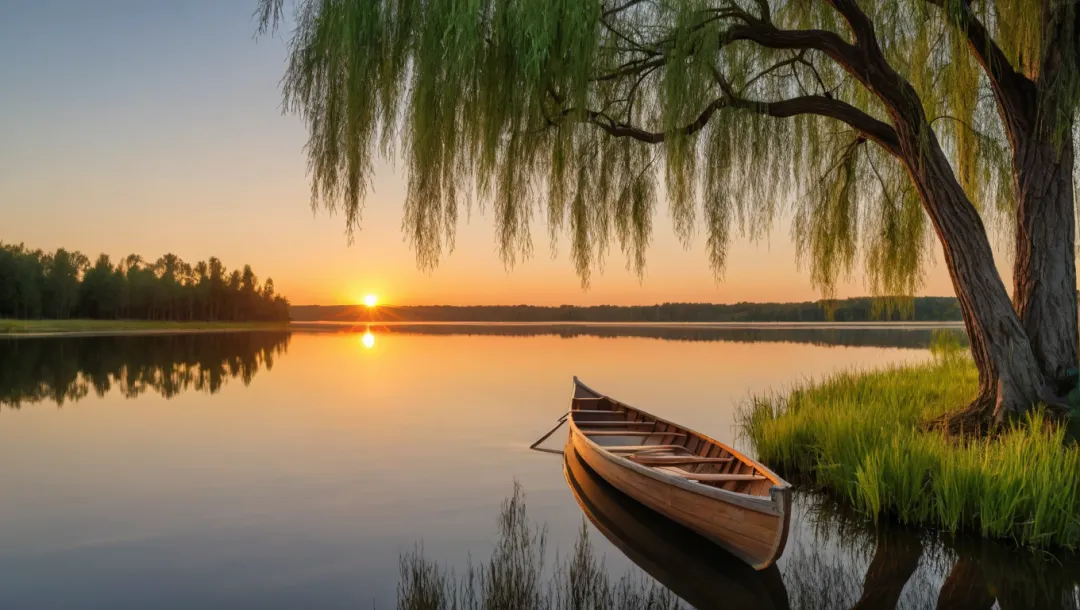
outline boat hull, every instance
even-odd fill
[[[757,572],[742,560],[724,551],[711,540],[702,537],[615,489],[587,466],[577,453],[572,444],[568,443],[564,451],[564,472],[569,486],[584,514],[603,535],[636,564],[665,587],[696,608],[735,608],[749,610],[786,610],[790,607],[787,593],[781,574],[775,565]]]
[[[649,469],[630,464],[604,450],[572,425],[570,442],[580,458],[597,474],[620,491],[660,514],[710,540],[758,570],[768,568],[782,552],[786,541],[791,500],[790,488],[774,488],[768,497],[752,497],[689,483],[675,484],[663,477],[652,475]]]

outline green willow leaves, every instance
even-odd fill
[[[734,235],[762,236],[791,205],[800,260],[810,266],[813,283],[831,298],[839,278],[852,271],[860,252],[872,291],[879,295],[911,295],[921,286],[932,235],[906,172],[892,156],[846,123],[783,105],[809,96],[839,102],[877,120],[889,119],[875,95],[819,50],[769,49],[736,35],[740,26],[827,30],[851,37],[838,13],[824,1],[706,0],[298,0],[283,91],[286,108],[302,115],[308,127],[313,206],[344,210],[349,233],[358,228],[377,159],[405,157],[409,175],[402,227],[423,268],[432,268],[452,246],[461,208],[476,203],[493,213],[501,254],[508,267],[532,252],[530,224],[545,218],[553,244],[569,233],[571,255],[584,286],[616,243],[633,269],[642,274],[658,202],[665,198],[677,233],[688,245],[702,220],[710,262],[719,278],[728,263],[728,248]],[[859,2],[874,23],[888,60],[916,87],[935,131],[950,151],[958,176],[989,224],[1007,227],[1013,194],[1008,176],[1011,157],[987,79],[949,15],[956,0]],[[998,38],[1013,64],[1031,71],[1051,41],[1039,40],[1044,3],[1030,0],[977,0],[969,5]],[[1067,127],[1080,94],[1078,70],[1071,65],[1054,85],[1062,102],[1054,119]],[[256,16],[263,32],[287,21],[284,0],[261,0]]]

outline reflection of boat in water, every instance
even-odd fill
[[[788,597],[779,571],[775,565],[761,571],[756,571],[708,540],[651,510],[614,488],[590,469],[569,443],[564,452],[564,471],[568,484],[586,516],[617,548],[660,583],[684,600],[698,608],[788,609]]]
[[[787,537],[791,511],[791,486],[767,468],[725,444],[637,409],[594,391],[574,378],[574,393],[568,417],[570,424],[570,441],[580,456],[596,473],[613,486],[643,504],[720,545],[756,569],[763,569],[773,564],[783,551]]]

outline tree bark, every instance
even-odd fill
[[[918,91],[889,64],[880,47],[872,21],[856,0],[827,0],[847,22],[854,37],[853,45],[836,41],[827,35],[817,34],[819,47],[881,100],[896,132],[899,146],[891,150],[905,166],[939,237],[970,340],[972,353],[979,372],[980,387],[977,399],[960,417],[949,417],[943,421],[952,430],[974,426],[971,432],[981,432],[991,424],[1023,412],[1037,402],[1053,400],[1046,379],[995,265],[987,234],[977,211],[963,190],[927,118]]]
[[[1077,384],[1077,365],[1080,361],[1076,283],[1074,186],[1073,181],[1073,145],[1070,131],[1059,148],[1046,138],[1031,138],[1015,147],[1014,164],[1017,197],[1013,303],[1030,340],[1036,359],[1056,394],[1064,395]]]
[[[1063,395],[1076,385],[1078,350],[1075,253],[1075,222],[1073,176],[1072,112],[1057,86],[1080,57],[1077,37],[1080,33],[1080,11],[1066,2],[1047,3],[1042,7],[1043,53],[1034,76],[1017,71],[977,17],[966,6],[947,14],[967,34],[972,52],[988,76],[1013,155],[1013,186],[1016,202],[1016,224],[1013,303],[1030,340],[1041,369],[1056,394]]]
[[[979,395],[963,418],[951,419],[948,426],[955,431],[981,432],[991,422],[999,423],[1052,396],[1024,327],[1011,302],[996,267],[986,231],[977,211],[960,186],[936,136],[924,119],[910,120],[910,114],[895,121],[901,144],[901,158],[922,198],[942,246],[946,263],[957,295],[979,374]]]

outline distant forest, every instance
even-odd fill
[[[788,322],[943,321],[961,321],[961,314],[957,300],[952,297],[917,297],[908,309],[883,308],[871,298],[857,298],[824,302],[710,304],[702,303],[668,303],[650,306],[574,306],[544,307],[520,305],[514,306],[382,306],[372,309],[360,306],[293,306],[291,310],[294,321],[431,322]]]
[[[165,254],[152,263],[133,253],[114,265],[107,254],[101,254],[93,264],[81,252],[59,249],[51,253],[28,249],[23,245],[0,244],[0,317],[24,319],[49,318],[130,319],[176,321],[288,321],[290,303],[283,297],[276,294],[272,278],[261,284],[249,265],[230,271],[215,257],[191,265],[173,254]]]

